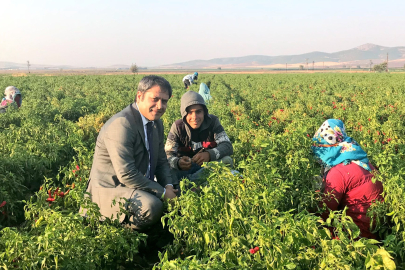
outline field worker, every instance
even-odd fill
[[[205,162],[216,161],[220,161],[231,167],[233,166],[233,159],[229,156],[233,154],[233,146],[218,118],[209,113],[202,96],[194,91],[187,91],[181,98],[181,107],[180,109],[182,118],[175,121],[172,125],[166,141],[165,149],[170,166],[173,174],[173,178],[179,180],[184,177],[193,181],[197,181],[202,171],[201,165]],[[175,188],[177,189],[178,182],[175,182]]]
[[[130,227],[139,230],[143,230],[160,221],[163,209],[162,200],[168,200],[176,197],[172,182],[170,169],[164,149],[164,132],[161,117],[166,111],[167,104],[172,94],[172,88],[167,80],[158,76],[151,75],[145,77],[139,82],[135,102],[125,108],[120,112],[111,117],[102,128],[97,139],[93,162],[86,192],[91,193],[91,200],[99,206],[102,216],[115,219],[119,210],[119,204],[112,205],[113,200],[118,200],[122,197],[128,199],[128,203],[124,204],[130,215],[120,214],[118,218],[120,222],[129,222]],[[157,181],[153,181],[156,175]]]
[[[379,181],[372,182],[374,168],[370,163],[365,152],[352,138],[347,136],[343,122],[336,119],[329,119],[324,122],[315,134],[312,140],[316,142],[312,148],[315,156],[320,159],[322,166],[323,184],[322,182],[324,196],[323,203],[331,210],[342,210],[347,207],[347,215],[351,217],[360,230],[360,236],[368,238],[376,238],[370,228],[370,218],[365,215],[372,202],[384,200],[381,195],[383,191],[382,183]],[[327,211],[321,215],[324,220],[328,219],[329,211]],[[329,192],[333,197],[326,196]]]
[[[205,83],[201,83],[200,86],[199,90],[199,94],[203,97],[204,100],[207,104],[212,98],[212,96],[210,94],[210,90],[206,84]]]
[[[183,84],[184,82],[185,89],[189,89],[190,85],[192,85],[196,79],[197,81],[198,79],[198,73],[196,72],[193,73],[195,74],[190,74],[186,75],[183,79]]]
[[[16,104],[19,109],[22,103],[22,97],[21,93],[18,88],[17,88],[14,86],[8,86],[5,90],[4,94],[5,96],[2,100],[1,104],[0,105],[0,113],[4,113],[9,105],[10,104]]]

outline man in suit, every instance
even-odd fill
[[[164,148],[164,136],[163,125],[160,117],[165,113],[168,101],[173,93],[168,80],[158,76],[151,75],[143,78],[139,83],[135,102],[128,106],[108,120],[102,128],[97,139],[92,168],[89,178],[87,192],[91,193],[91,200],[99,206],[101,215],[113,219],[118,218],[120,222],[124,221],[126,214],[119,214],[119,202],[123,202],[128,211],[127,220],[133,228],[140,230],[145,229],[159,221],[163,210],[162,200],[168,200],[176,197],[177,190],[173,188],[171,175]],[[127,198],[126,204],[122,198]],[[155,175],[158,182],[154,181]]]

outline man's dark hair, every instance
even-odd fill
[[[143,77],[140,82],[139,82],[137,91],[142,93],[142,95],[147,91],[153,87],[158,85],[162,91],[167,92],[168,92],[169,96],[169,99],[172,95],[172,88],[169,82],[164,78],[159,76],[153,75],[149,75],[144,77]],[[135,100],[136,102],[136,97]]]

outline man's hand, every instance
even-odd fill
[[[186,171],[190,169],[192,164],[191,161],[190,157],[184,156],[180,158],[178,162],[178,166],[181,170]]]
[[[210,160],[210,154],[207,152],[200,152],[202,153],[197,153],[194,157],[193,155],[192,161],[199,165],[200,166],[205,162],[209,162]]]
[[[164,196],[164,200],[168,200],[173,199],[177,197],[176,194],[177,191],[178,193],[178,190],[173,188],[173,186],[169,185],[168,185],[165,187],[166,191]]]

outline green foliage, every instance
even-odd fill
[[[387,62],[383,62],[383,63],[376,65],[373,66],[373,70],[376,72],[382,72],[386,71],[387,67]]]
[[[138,66],[136,64],[132,64],[129,69],[132,73],[136,73],[137,75],[138,71]]]
[[[233,144],[235,164],[243,176],[233,174],[220,164],[209,164],[205,184],[194,192],[182,186],[183,194],[174,205],[169,205],[162,219],[174,236],[174,242],[162,252],[155,268],[165,269],[392,269],[404,267],[405,249],[405,193],[404,168],[405,155],[405,87],[403,74],[285,74],[262,75],[205,74],[200,78],[210,86],[213,101],[208,106],[210,112],[218,116]],[[0,88],[15,84],[22,92],[24,97],[21,109],[12,108],[0,116],[0,203],[7,202],[0,210],[0,268],[40,269],[133,269],[140,246],[148,235],[133,232],[110,220],[99,222],[99,210],[84,194],[92,162],[96,137],[104,122],[134,100],[137,85],[142,75],[116,76],[0,77]],[[369,212],[381,241],[357,238],[359,230],[344,210],[331,213],[330,219],[323,221],[318,217],[320,197],[313,177],[319,174],[319,167],[310,153],[311,137],[323,121],[329,118],[341,118],[345,123],[347,132],[358,141],[368,154],[371,162],[380,169],[375,181],[382,181],[384,186],[384,202],[373,204]],[[180,75],[164,75],[173,86],[173,97],[163,118],[166,135],[173,121],[180,118],[180,99],[184,91]],[[86,220],[79,215],[80,206],[89,209]],[[334,231],[340,240],[332,239],[330,230]],[[257,246],[260,250],[252,255],[249,250]],[[46,200],[51,197],[56,200],[50,202]]]

